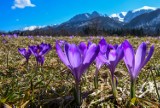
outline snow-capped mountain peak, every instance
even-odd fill
[[[117,20],[118,20],[122,22],[124,21],[124,17],[126,16],[127,12],[122,12],[117,14],[113,14],[109,17],[114,19]]]
[[[119,14],[113,14],[111,15],[109,16],[111,17],[119,17]]]
[[[139,8],[132,11],[134,13],[138,11],[145,10],[156,10],[158,8],[154,7],[144,6],[141,8]]]
[[[125,17],[124,20],[124,22],[128,22],[127,23],[131,21],[133,19],[140,15],[151,12],[156,10],[158,8],[146,6],[141,7],[143,8],[139,8],[134,10],[128,11],[128,12]]]
[[[120,13],[124,16],[126,16],[127,12],[122,12]]]
[[[136,17],[145,13],[148,13],[153,11],[157,9],[156,7],[143,6],[143,7],[133,10],[131,10],[127,12],[122,12],[117,14],[113,14],[109,17],[112,18],[115,20],[118,20],[119,21],[128,23],[130,21]]]

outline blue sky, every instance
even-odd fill
[[[143,6],[160,7],[160,0],[0,0],[0,30],[7,31],[12,30],[21,29],[28,26],[34,26],[32,25],[40,26],[56,24],[62,23],[62,22],[66,21],[75,15],[81,13],[91,12],[96,11],[100,13],[110,15],[113,13],[118,13],[124,11],[126,11],[143,7]]]

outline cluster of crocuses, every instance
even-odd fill
[[[119,45],[114,45],[108,44],[104,38],[102,38],[97,45],[95,43],[89,42],[86,45],[84,42],[80,42],[78,45],[74,44],[71,44],[64,41],[56,41],[56,50],[59,57],[66,66],[70,69],[73,76],[74,76],[75,82],[75,99],[78,105],[82,104],[81,103],[80,82],[83,72],[84,74],[94,60],[96,63],[95,81],[94,81],[96,89],[98,85],[98,72],[102,65],[107,65],[110,71],[111,79],[111,83],[113,94],[113,95],[116,99],[117,96],[117,89],[116,91],[117,84],[117,80],[115,75],[114,74],[116,67],[120,61],[122,59],[123,59],[125,63],[129,73],[131,81],[131,98],[135,97],[135,82],[137,77],[140,72],[140,71],[146,64],[150,59],[154,51],[154,46],[151,46],[150,50],[148,52],[147,49],[147,44],[144,42],[141,43],[138,48],[136,52],[136,54],[131,44],[126,40],[122,43]]]
[[[28,46],[28,49],[24,48],[20,48],[18,49],[19,53],[25,57],[26,59],[27,65],[28,63],[29,57],[30,57],[32,53],[35,57],[37,62],[37,67],[39,65],[43,65],[44,63],[44,59],[45,61],[44,55],[49,52],[52,48],[50,44],[44,43],[42,43],[38,45]]]
[[[100,70],[101,66],[105,65],[109,68],[111,77],[111,83],[113,94],[113,95],[116,99],[117,95],[117,89],[116,91],[117,83],[117,79],[115,75],[114,74],[116,67],[120,61],[122,59],[123,59],[129,72],[130,77],[131,81],[131,98],[135,97],[135,82],[137,77],[140,72],[140,71],[150,59],[154,51],[154,46],[151,46],[151,47],[148,53],[147,48],[147,44],[144,42],[141,43],[135,53],[133,48],[131,44],[126,40],[119,45],[114,45],[108,44],[104,38],[103,38],[99,41],[98,45],[90,41],[86,44],[85,42],[81,42],[77,45],[75,44],[71,44],[65,41],[61,40],[57,40],[56,43],[56,51],[59,57],[64,64],[70,69],[75,81],[74,92],[74,98],[76,102],[77,105],[80,106],[82,102],[81,91],[81,85],[80,83],[82,75],[86,72],[90,65],[95,61],[96,63],[96,70],[94,78],[95,87],[98,88],[98,71]],[[47,52],[51,50],[51,45],[49,44],[42,43],[39,45],[33,46],[29,46],[28,51],[24,48],[19,49],[18,51],[25,57],[27,62],[31,54],[33,54],[36,58],[37,63],[43,64],[44,62],[44,56]]]
[[[7,35],[3,34],[1,35],[4,39],[4,37],[13,38],[18,38],[18,35],[16,34],[9,35],[11,34]]]

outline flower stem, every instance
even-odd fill
[[[7,60],[6,58],[7,62],[7,70],[9,65],[8,64],[9,54],[9,50],[7,53]]]
[[[27,72],[29,72],[29,61],[27,59],[26,64],[27,68]]]
[[[39,68],[39,64],[37,60],[36,65],[36,72],[38,72]]]
[[[74,97],[76,102],[77,107],[80,107],[81,105],[81,88],[79,82],[76,81],[74,93]]]
[[[131,79],[131,90],[130,88],[131,92],[131,99],[135,97],[135,84],[136,80],[135,79]]]
[[[95,72],[94,79],[94,85],[95,89],[98,89],[98,70],[97,67]]]
[[[157,84],[156,83],[156,79],[151,69],[151,72],[153,79],[156,91],[159,102],[160,104],[160,96],[158,90]]]
[[[117,94],[116,84],[116,80],[114,76],[114,75],[111,74],[111,78],[112,90],[114,98],[116,99],[118,92]]]

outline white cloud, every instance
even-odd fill
[[[27,30],[31,31],[37,29],[43,28],[47,26],[36,26],[34,25],[32,26],[25,27],[21,30]]]
[[[30,2],[32,1],[28,0],[14,0],[14,4],[11,8],[13,9],[18,8],[24,8],[28,6],[29,7],[35,7],[35,5]]]

